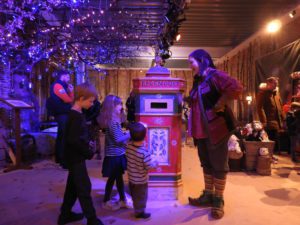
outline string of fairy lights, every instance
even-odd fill
[[[162,3],[162,14],[154,18],[146,12],[142,14],[138,14],[134,11],[119,6],[117,0],[25,0],[21,1],[15,0],[8,0],[0,4],[0,63],[5,65],[9,63],[13,67],[11,71],[23,68],[25,72],[31,72],[34,65],[41,60],[46,60],[50,66],[53,61],[60,67],[68,68],[73,66],[82,61],[98,71],[102,71],[98,64],[113,64],[120,57],[134,57],[140,50],[141,46],[151,46],[160,49],[162,53],[169,48],[171,40],[166,44],[167,39],[162,32],[168,33],[166,24],[171,24],[170,21],[163,20],[163,15],[174,11],[174,7],[178,6],[182,7],[182,0],[172,1],[169,0]],[[124,46],[131,46],[130,51]],[[158,44],[163,41],[164,45]],[[172,20],[177,19],[173,16]],[[170,15],[166,18],[170,19]],[[131,48],[135,45],[135,49]]]

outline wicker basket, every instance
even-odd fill
[[[251,171],[256,169],[257,159],[257,158],[259,154],[259,149],[263,147],[268,148],[270,157],[272,157],[275,144],[275,142],[273,141],[266,142],[254,141],[247,141],[243,140],[243,145],[245,149],[245,164],[246,170]]]

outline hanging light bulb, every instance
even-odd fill
[[[270,22],[267,26],[267,32],[271,33],[275,33],[276,32],[281,28],[281,24],[280,20],[274,20]]]
[[[178,42],[181,38],[181,34],[179,32],[176,36],[176,41]]]
[[[290,12],[289,15],[290,18],[294,18],[296,14],[296,10],[294,10]]]
[[[250,96],[246,96],[246,100],[249,106],[251,104],[252,100],[252,96],[248,95]]]

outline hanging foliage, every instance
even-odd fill
[[[173,43],[175,36],[178,32],[179,25],[184,19],[178,19],[183,13],[184,0],[155,2],[158,12],[154,16],[151,10],[155,10],[150,3],[151,7],[146,4],[138,10],[130,1],[102,0],[9,0],[0,5],[0,62],[6,64],[12,60],[11,66],[12,70],[22,70],[26,73],[37,62],[44,60],[55,63],[62,67],[68,67],[78,61],[82,61],[96,69],[101,70],[97,65],[102,64],[113,64],[119,57],[134,57],[138,55],[141,46],[151,46],[162,51],[168,51],[168,49]]]

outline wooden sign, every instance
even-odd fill
[[[9,99],[0,99],[1,101],[14,108],[27,109],[33,108],[34,107],[21,100]]]

